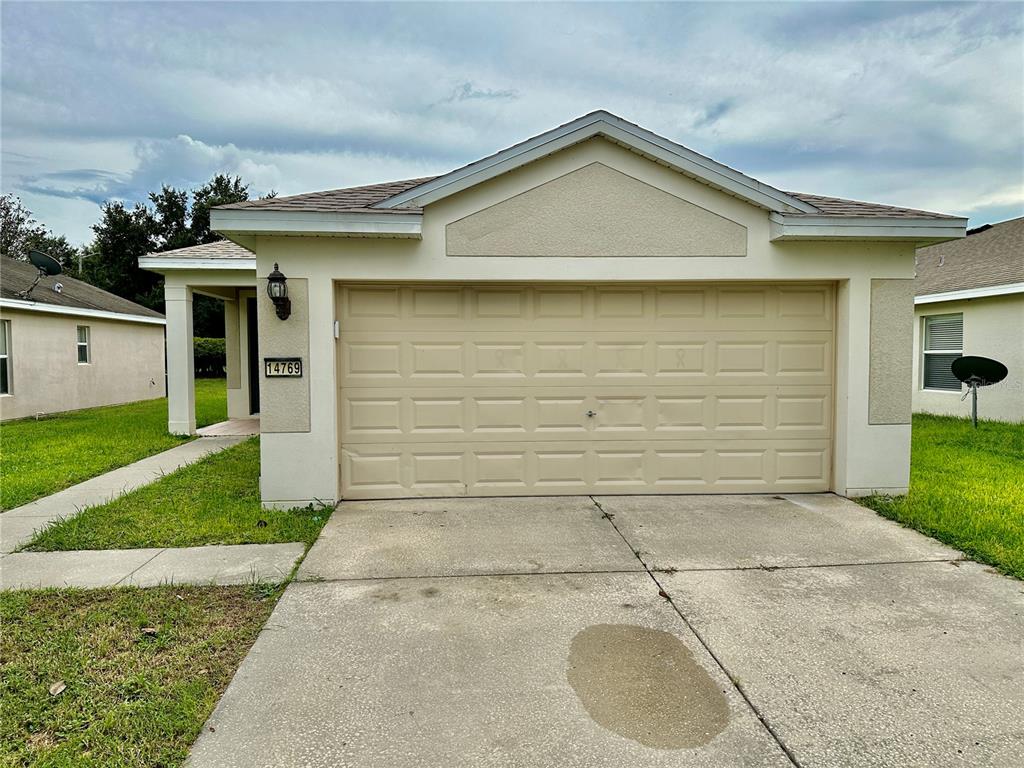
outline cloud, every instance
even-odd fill
[[[162,183],[195,187],[217,171],[240,173],[258,189],[273,188],[285,193],[439,172],[467,163],[596,108],[604,108],[782,188],[878,200],[985,216],[1006,210],[1004,191],[1024,187],[1024,51],[1021,13],[1012,4],[894,3],[618,4],[142,4],[110,5],[5,3],[2,12],[3,187],[33,195],[39,218],[60,229],[67,199],[92,204],[111,195],[136,200]]]
[[[181,188],[194,188],[219,173],[237,175],[250,185],[250,195],[257,196],[274,190],[283,195],[440,173],[443,169],[388,156],[346,152],[320,153],[284,153],[241,149],[233,144],[213,145],[183,135],[167,140],[141,141],[134,147],[136,165],[131,172],[118,174],[88,169],[75,169],[22,178],[20,189],[33,194],[86,201],[98,204],[108,200],[138,201],[165,185]]]
[[[448,97],[442,101],[449,103],[459,101],[464,101],[473,99],[484,100],[514,100],[519,98],[519,93],[514,89],[483,89],[475,87],[472,82],[466,81],[456,87]]]

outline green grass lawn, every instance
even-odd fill
[[[973,559],[992,565],[1005,573],[1024,580],[1024,425],[981,421],[976,431],[967,419],[918,414],[913,417],[913,442],[910,492],[902,497],[871,497],[859,500],[884,516],[920,531],[964,552]]]
[[[180,444],[185,438],[167,433],[167,400],[162,398],[123,405],[89,409],[37,420],[29,419],[6,423],[0,429],[0,509],[10,509]],[[226,420],[226,384],[224,379],[197,379],[195,383],[197,426],[203,426]]]
[[[282,542],[313,542],[331,510],[301,509],[286,511],[270,511],[261,509],[259,497],[259,439],[252,439],[176,471],[150,485],[138,489],[105,504],[87,509],[75,516],[43,530],[25,549],[44,550],[107,549]]]
[[[91,590],[49,590],[0,593],[0,712],[0,766],[46,766],[50,768],[180,766],[189,748],[272,610],[281,590],[255,587],[159,587]],[[50,687],[63,680],[65,689],[51,696]]]

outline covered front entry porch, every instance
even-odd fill
[[[229,420],[256,418],[260,412],[259,377],[255,367],[258,361],[258,339],[255,288],[252,281],[237,273],[199,275],[193,283],[189,276],[167,273],[165,285],[165,311],[167,319],[168,429],[172,434],[190,435],[196,433],[195,400],[195,376],[193,342],[193,297],[197,293],[221,300],[223,304],[225,331],[227,414]]]
[[[257,419],[260,412],[258,333],[257,329],[255,255],[248,250],[229,241],[218,242],[150,255],[140,259],[140,266],[164,275],[166,328],[168,431],[173,434],[188,435],[196,434],[195,369],[194,357],[193,300],[197,294],[219,299],[223,305],[225,333],[227,411],[228,421]]]

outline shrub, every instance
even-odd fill
[[[195,376],[200,377],[208,377],[212,378],[226,376],[226,361],[225,340],[221,338],[212,338],[196,337],[193,339],[194,345],[194,356]]]

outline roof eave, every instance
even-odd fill
[[[965,300],[1015,294],[1024,294],[1024,282],[1015,283],[956,290],[915,296],[914,304],[924,304]]]
[[[75,307],[28,300],[4,298],[0,298],[0,307],[10,309],[31,311],[50,314],[98,319],[104,319],[145,324],[160,325],[166,325],[165,317],[159,316],[139,315],[89,308]]]
[[[933,244],[966,237],[967,218],[889,217],[828,216],[785,215],[773,212],[770,217],[770,240],[774,242],[801,240],[868,240],[898,241]]]
[[[602,136],[700,181],[770,211],[815,213],[819,210],[812,205],[714,161],[687,148],[606,112],[600,111],[585,116],[464,167],[375,204],[372,208],[393,209],[411,205],[422,207],[593,137]]]

